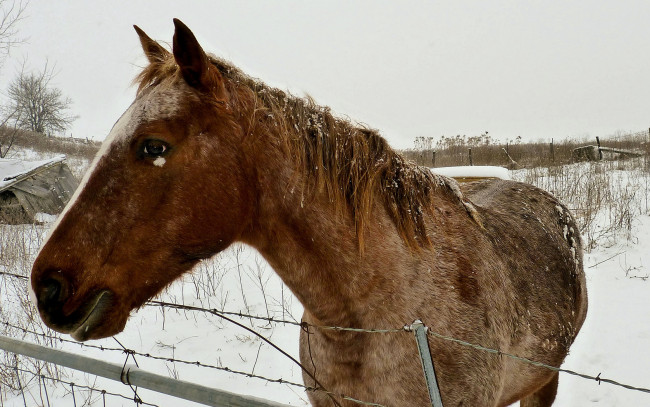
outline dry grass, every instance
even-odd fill
[[[77,159],[91,160],[99,149],[101,142],[72,138],[48,137],[42,134],[27,131],[19,130],[13,142],[12,149],[30,149],[39,153],[50,154],[54,152],[57,154],[65,154],[68,158]],[[1,128],[0,127],[0,134],[7,129]],[[11,149],[10,151],[7,157],[11,157]],[[3,144],[3,152],[5,147]]]
[[[473,165],[491,165],[508,167],[525,168],[544,167],[569,164],[573,161],[572,152],[575,148],[596,144],[596,139],[585,139],[581,140],[569,139],[551,142],[532,142],[524,143],[519,139],[512,141],[500,142],[485,134],[479,137],[458,136],[454,137],[443,137],[437,140],[430,138],[419,138],[416,144],[416,148],[402,151],[403,155],[421,165],[432,167],[463,166],[470,165],[469,150],[471,149]],[[650,154],[650,135],[648,131],[633,133],[620,133],[605,137],[600,140],[603,147],[627,150],[637,150]],[[518,164],[513,166],[510,158]]]
[[[50,346],[56,346],[51,338],[31,335],[28,331],[41,332],[51,336],[52,332],[42,323],[34,306],[27,295],[27,278],[31,270],[31,266],[39,248],[45,231],[43,227],[38,225],[0,225],[0,273],[0,297],[4,306],[0,306],[0,334],[14,338],[23,339],[27,338],[31,341]],[[30,358],[18,357],[12,353],[0,352],[0,389],[19,389],[22,382],[26,383],[29,378],[24,373],[16,374],[16,367],[33,371],[41,371],[51,377],[59,377],[60,371],[57,366],[44,363]]]
[[[629,241],[633,239],[633,229],[637,216],[649,214],[648,196],[650,192],[650,173],[646,156],[623,161],[601,161],[560,166],[538,167],[511,172],[514,179],[535,185],[552,193],[567,205],[575,215],[585,242],[585,249],[590,250],[600,246],[611,246],[622,238]]]

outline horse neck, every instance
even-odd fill
[[[280,149],[272,147],[273,139],[268,139],[258,145],[256,156],[257,206],[257,218],[252,229],[243,240],[257,248],[301,302],[311,320],[316,323],[341,326],[357,326],[360,303],[357,299],[365,297],[372,284],[367,284],[378,278],[376,268],[368,264],[367,259],[375,257],[369,244],[361,254],[353,217],[349,211],[338,210],[324,191],[312,190],[306,187],[293,164]],[[402,243],[397,236],[398,246]]]

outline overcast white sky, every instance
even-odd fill
[[[0,74],[0,86],[3,92],[25,56],[31,69],[41,69],[46,59],[55,64],[58,75],[53,82],[74,101],[73,111],[80,116],[71,130],[74,136],[103,139],[135,94],[130,82],[144,62],[133,24],[141,27],[153,38],[171,43],[173,31],[172,17],[180,18],[193,30],[206,50],[230,60],[251,75],[299,95],[310,94],[321,104],[329,105],[337,113],[376,128],[396,147],[412,147],[415,136],[477,135],[486,130],[499,139],[522,137],[526,140],[590,136],[606,136],[618,131],[638,131],[650,128],[650,0],[535,1],[249,1],[143,1],[31,0],[20,33],[28,42],[14,49]]]

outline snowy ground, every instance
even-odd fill
[[[641,216],[635,226],[635,242],[620,242],[610,247],[595,250],[585,258],[589,300],[589,311],[584,325],[562,368],[614,380],[637,387],[650,388],[650,378],[648,367],[650,363],[650,353],[647,348],[650,343],[650,284],[648,280],[650,270],[650,216]],[[639,406],[650,405],[650,394],[626,389],[606,384],[601,384],[562,373],[556,406],[582,406],[587,405],[610,406]]]
[[[650,340],[650,280],[650,219],[646,212],[634,214],[630,233],[612,233],[585,258],[590,306],[586,322],[563,368],[650,389],[648,370],[650,355],[646,348]],[[111,348],[125,347],[139,352],[241,371],[269,378],[302,383],[300,369],[289,360],[251,333],[211,315],[199,312],[144,307],[132,316],[124,332],[114,338],[89,343]],[[258,254],[252,248],[236,245],[209,261],[203,262],[190,274],[170,287],[160,300],[205,308],[213,308],[291,321],[300,321],[301,306]],[[213,368],[191,366],[178,362],[163,362],[136,355],[134,360],[144,369],[240,394],[246,394],[297,406],[309,405],[301,387],[275,383]],[[649,394],[562,374],[556,406],[631,406],[650,405]],[[299,326],[234,317],[239,322],[263,335],[297,358]],[[31,236],[22,244],[28,254],[0,271],[26,274],[45,227],[2,227],[0,243],[5,247],[11,234]],[[119,393],[132,398],[134,392],[124,385],[66,370],[62,378],[67,381]],[[66,342],[57,344],[60,348],[118,363],[135,362],[123,352],[93,349]],[[48,386],[48,396],[53,406],[81,405],[87,394],[76,388],[74,402],[68,385]],[[164,406],[189,406],[194,404],[140,389],[136,392],[146,402]],[[45,395],[33,378],[24,394],[27,405],[40,405]],[[23,395],[15,392],[2,395],[2,406],[24,406]],[[133,401],[107,396],[106,406],[133,406]],[[4,300],[7,295],[20,296],[20,290],[9,291],[7,282],[2,282],[0,294]],[[90,398],[94,405],[102,405],[102,396],[95,392]],[[1,318],[22,318],[18,314],[4,313]],[[646,199],[646,193],[635,195],[635,199]],[[34,335],[26,334],[26,340],[35,340]],[[23,382],[30,380],[25,374]]]

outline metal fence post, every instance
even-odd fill
[[[435,371],[432,358],[431,357],[427,336],[427,329],[420,320],[415,320],[411,326],[414,333],[423,369],[432,406],[435,407],[443,407],[440,392],[436,378]]]

